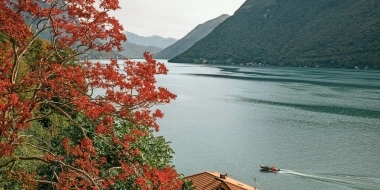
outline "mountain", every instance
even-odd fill
[[[154,54],[162,50],[162,48],[160,48],[152,46],[147,46],[139,45],[132,43],[128,42],[124,42],[122,43],[123,51],[118,52],[120,51],[107,52],[90,50],[79,56],[79,58],[84,59],[84,58],[91,59],[107,59],[112,57],[113,58],[122,58],[137,59],[141,59],[143,58],[143,54],[145,51]]]
[[[134,59],[138,59],[143,58],[143,53],[146,51],[152,54],[154,54],[162,50],[164,48],[158,47],[161,46],[166,47],[163,45],[167,44],[171,45],[171,43],[174,43],[172,38],[164,38],[159,36],[143,37],[132,33],[126,32],[123,34],[127,35],[127,41],[121,43],[122,47],[123,47],[123,51],[119,52],[108,52],[110,53],[93,51],[87,52],[83,57],[94,58],[92,59],[101,58],[114,57]],[[174,41],[176,41],[175,38]]]
[[[218,26],[208,35],[186,51],[170,60],[170,62],[178,62],[197,63],[201,62],[226,64],[239,63],[259,63],[271,65],[290,66],[328,67],[341,68],[365,68],[380,69],[380,1],[376,0],[247,0],[234,14]]]
[[[159,36],[155,35],[147,37],[137,35],[137,34],[130,32],[126,31],[128,32],[124,32],[127,38],[127,41],[133,43],[137,45],[149,46],[153,46],[164,49],[165,48],[171,45],[177,41],[176,39],[172,38],[166,38]]]
[[[123,51],[119,52],[117,52],[125,57],[132,59],[137,58],[143,58],[143,53],[146,51],[152,54],[154,54],[162,50],[162,48],[157,47],[153,46],[149,46],[139,45],[127,41],[122,43]]]
[[[162,50],[162,48],[160,48],[152,46],[147,46],[139,45],[129,42],[122,42],[123,51],[106,52],[102,52],[91,50],[88,51],[84,54],[78,57],[82,58],[81,59],[85,58],[90,59],[98,59],[111,58],[109,57],[116,58],[114,57],[120,58],[139,59],[143,58],[143,53],[146,51],[152,54],[154,54]]]
[[[198,41],[206,36],[217,26],[229,17],[229,15],[225,14],[222,15],[197,26],[184,37],[168,47],[153,56],[157,59],[170,59],[176,56],[185,51],[195,44]]]

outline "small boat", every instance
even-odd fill
[[[271,167],[263,165],[260,165],[261,169],[261,171],[274,172],[275,172],[275,173],[280,171],[280,169],[274,166]]]

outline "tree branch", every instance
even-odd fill
[[[50,102],[48,102],[48,104],[58,110],[63,114],[71,121],[77,125],[82,131],[84,136],[87,137],[86,133],[86,129],[83,128],[79,123],[72,119],[70,115],[59,107],[57,106],[56,106]]]
[[[43,158],[37,157],[18,157],[19,160],[38,160],[48,164],[54,162],[52,163],[57,163],[61,165],[62,167],[67,168],[76,172],[84,176],[89,180],[92,184],[100,189],[100,187],[98,185],[90,175],[86,172],[80,169],[76,168],[61,161],[57,160],[55,160],[49,161]],[[17,161],[17,159],[14,159],[13,162]]]

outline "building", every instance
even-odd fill
[[[186,180],[192,180],[193,184],[196,188],[198,190],[257,190],[257,189],[248,185],[231,178],[226,175],[228,174],[223,174],[216,172],[204,172],[202,173],[196,174],[189,176],[185,177]]]

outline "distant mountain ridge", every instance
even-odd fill
[[[107,52],[109,53],[104,52],[90,51],[86,53],[83,57],[91,58],[95,59],[102,58],[116,57],[121,58],[138,59],[143,58],[143,53],[148,52],[154,54],[162,50],[163,48],[168,46],[177,41],[176,39],[172,38],[166,38],[156,35],[148,37],[140,36],[136,34],[128,32],[123,33],[127,36],[127,41],[121,43],[122,47],[123,47],[123,51],[117,52]]]
[[[152,46],[150,46],[138,45],[127,41],[122,43],[123,51],[119,52],[118,53],[130,59],[134,59],[143,58],[143,54],[145,51],[150,53],[153,54],[154,54],[162,50],[163,49],[158,47]]]
[[[252,0],[247,0],[234,14],[218,26],[208,35],[186,51],[170,60],[172,62],[233,64],[248,63],[261,63],[270,65],[291,66],[327,67],[342,68],[367,68],[380,69],[380,1],[375,0]]]
[[[107,54],[104,54],[104,52],[99,52],[97,55],[96,52],[92,52],[91,54],[87,54],[91,57],[115,57],[114,53],[115,53],[122,55],[117,57],[120,57],[132,59],[138,59],[143,58],[143,54],[144,52],[148,52],[152,54],[154,54],[162,50],[163,48],[168,46],[177,41],[173,38],[166,38],[159,36],[156,35],[148,37],[140,36],[136,34],[129,32],[124,32],[127,38],[127,42],[122,42],[121,44],[123,48],[123,51],[119,52],[115,52]]]
[[[177,41],[176,39],[172,38],[166,38],[156,35],[145,37],[146,36],[141,36],[137,34],[130,32],[127,31],[123,33],[127,36],[127,41],[133,43],[137,45],[149,46],[153,46],[164,49],[165,48],[171,45]]]
[[[188,49],[192,46],[198,41],[206,36],[217,26],[229,17],[229,15],[225,14],[211,20],[205,22],[205,23],[197,25],[197,26],[184,37],[179,40],[170,46],[161,51],[154,55],[154,58],[159,59],[170,59],[182,53]]]

